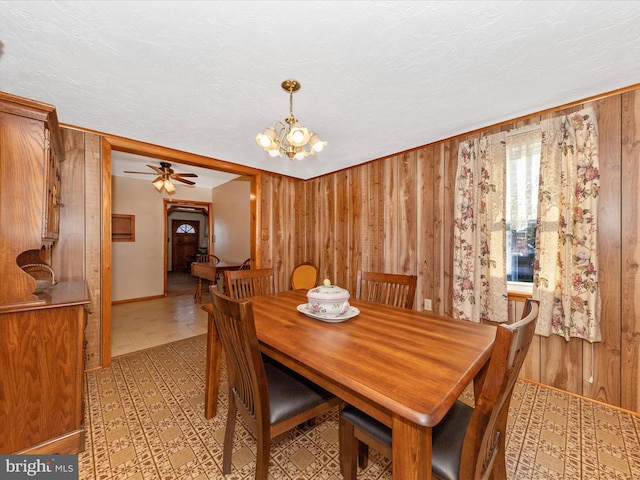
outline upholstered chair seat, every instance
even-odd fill
[[[439,424],[432,430],[432,473],[441,480],[458,480],[458,475],[464,437],[461,433],[465,433],[473,412],[473,408],[461,401],[457,401]],[[344,418],[359,428],[363,429],[378,442],[391,450],[392,429],[351,406],[346,406],[341,413]]]
[[[275,425],[312,409],[318,406],[335,400],[335,396],[327,391],[277,362],[264,363],[267,380],[270,411],[270,424]]]

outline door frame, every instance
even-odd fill
[[[213,204],[209,202],[203,202],[191,200],[175,200],[171,198],[163,198],[164,216],[164,235],[163,239],[164,249],[164,295],[167,296],[168,290],[167,280],[168,264],[168,242],[164,240],[168,238],[169,233],[167,229],[169,213],[172,207],[183,206],[194,207],[202,210],[206,213],[207,217],[208,236],[207,241],[208,252],[213,254],[213,227],[214,223],[213,214]],[[174,235],[172,231],[170,235]]]
[[[111,337],[112,297],[111,284],[112,280],[111,215],[112,198],[111,183],[111,151],[119,151],[170,162],[201,167],[249,177],[250,181],[250,252],[252,265],[260,266],[261,262],[261,256],[257,245],[258,233],[261,229],[261,170],[216,159],[113,135],[91,132],[100,134],[102,138],[102,217],[101,288],[102,292],[101,303],[101,367],[108,367],[111,363]],[[165,266],[165,295],[166,293],[166,264]],[[166,220],[164,227],[166,240]]]

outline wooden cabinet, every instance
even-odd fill
[[[37,285],[36,280],[21,270],[17,260],[19,255],[26,251],[35,251],[52,247],[59,236],[61,171],[60,163],[64,158],[60,130],[54,106],[0,92],[0,272],[0,310],[18,305],[43,303],[33,293]],[[48,263],[44,258],[36,259],[29,258],[29,263]]]
[[[17,453],[77,453],[84,448],[83,404],[84,352],[84,338],[89,300],[88,289],[81,275],[72,275],[64,271],[55,272],[54,286],[53,259],[62,271],[71,262],[56,258],[56,247],[65,234],[60,231],[63,145],[55,110],[53,106],[0,92],[0,454]],[[38,271],[50,272],[48,284],[31,269],[36,267],[47,267]]]
[[[89,298],[85,282],[62,282],[40,294],[45,302],[41,307],[17,308],[0,312],[0,454],[17,453],[65,454],[78,453],[84,449],[83,392],[84,364],[83,344]]]

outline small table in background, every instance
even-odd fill
[[[201,303],[202,293],[202,279],[207,280],[207,282],[217,282],[218,275],[222,275],[225,270],[236,270],[240,268],[242,264],[230,263],[220,261],[215,265],[204,263],[193,262],[191,265],[191,274],[198,278],[198,285],[194,297],[194,303]]]

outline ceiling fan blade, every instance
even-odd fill
[[[137,174],[157,174],[154,172],[144,172],[128,171],[124,171],[124,173]]]
[[[178,176],[183,177],[192,177],[197,178],[198,176],[197,174],[189,173],[175,173],[171,175],[173,179],[174,178]]]
[[[178,177],[174,177],[172,174],[171,178],[175,180],[190,185],[195,185],[195,182]]]
[[[152,169],[159,175],[163,175],[167,172],[165,172],[161,169],[155,166],[151,165],[147,165],[148,167]]]

